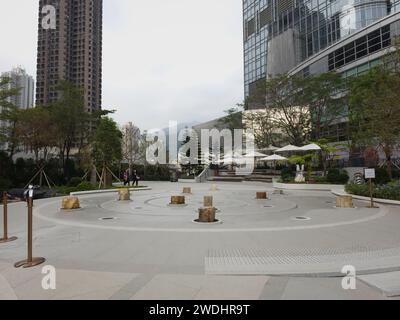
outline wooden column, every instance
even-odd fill
[[[216,209],[212,207],[209,207],[205,208],[200,208],[199,211],[199,222],[204,223],[211,223],[216,222],[216,218],[215,220],[216,214]]]
[[[256,199],[259,200],[263,200],[267,199],[267,193],[265,192],[257,192],[256,195]]]
[[[181,205],[185,204],[185,197],[183,196],[173,196],[172,195],[170,204],[173,205]]]
[[[336,206],[338,208],[354,208],[353,199],[351,196],[339,196],[337,197]]]

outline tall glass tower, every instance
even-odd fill
[[[245,97],[252,96],[257,90],[258,84],[265,82],[266,78],[279,74],[290,72],[319,54],[349,39],[388,17],[395,16],[400,9],[400,0],[243,0],[244,46],[244,71]],[[336,56],[335,52],[326,55],[326,66],[319,66],[321,72],[340,68],[346,64],[373,53],[385,47],[390,45],[391,31],[391,25],[394,21],[389,21],[385,30],[380,25],[372,36],[366,36],[364,44],[362,39],[352,47],[345,48]],[[302,68],[306,76],[310,69]],[[345,57],[347,53],[347,61]]]

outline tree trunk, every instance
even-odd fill
[[[393,177],[393,172],[392,153],[392,149],[389,147],[385,147],[384,150],[385,156],[386,154],[387,166],[387,172],[390,179],[391,181]]]

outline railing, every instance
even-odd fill
[[[207,166],[195,179],[197,184],[198,183],[203,183],[207,181],[207,180],[210,176],[210,166]]]

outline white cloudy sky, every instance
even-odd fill
[[[115,108],[118,112],[113,116],[120,124],[131,120],[142,129],[168,126],[168,120],[176,120],[180,122],[207,121],[222,115],[224,110],[243,100],[242,9],[242,0],[104,0],[103,104],[103,108]],[[8,71],[12,66],[20,65],[26,68],[27,72],[35,76],[38,0],[0,0],[0,28],[1,32],[0,71]]]

